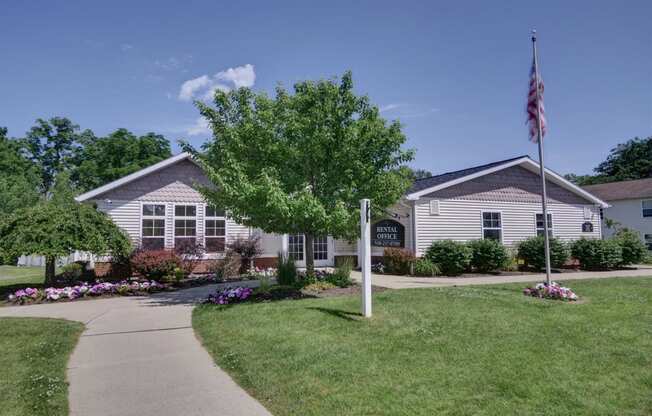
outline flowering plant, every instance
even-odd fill
[[[220,290],[219,288],[215,293],[208,296],[206,303],[209,303],[223,305],[241,302],[245,300],[251,296],[253,292],[253,289],[246,287],[237,287],[235,288],[227,288]]]
[[[574,301],[578,300],[578,297],[570,288],[564,287],[555,282],[548,284],[544,282],[536,284],[534,287],[528,287],[523,290],[524,296],[531,296],[541,298],[554,299],[568,301]]]
[[[167,286],[155,281],[128,281],[124,280],[116,283],[104,282],[98,282],[91,284],[84,282],[77,285],[62,288],[48,287],[42,291],[35,288],[28,288],[19,290],[9,296],[8,301],[21,304],[43,299],[50,301],[56,301],[64,299],[72,300],[88,296],[92,296],[111,295],[115,294],[122,295],[130,295],[140,293],[155,292],[163,289]]]

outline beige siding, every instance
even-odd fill
[[[540,203],[509,203],[494,201],[456,200],[439,200],[440,215],[430,215],[430,198],[422,198],[416,202],[418,238],[417,247],[417,254],[421,255],[433,241],[449,239],[464,241],[482,238],[482,211],[494,211],[501,212],[502,222],[503,244],[510,246],[529,237],[536,235],[535,213],[541,212]],[[600,220],[598,208],[592,205],[551,203],[549,209],[553,219],[553,232],[554,236],[563,240],[574,240],[582,237],[593,238],[600,238]],[[582,224],[587,221],[592,222],[595,230],[591,233],[581,233]],[[589,207],[591,214],[591,219],[584,220],[584,207]]]

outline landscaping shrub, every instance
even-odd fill
[[[292,286],[296,284],[297,280],[297,271],[296,266],[293,260],[287,256],[285,256],[279,252],[277,262],[277,284],[284,286]]]
[[[507,249],[498,241],[491,239],[482,239],[470,242],[469,245],[472,253],[471,262],[471,266],[477,271],[483,273],[497,271],[505,268],[510,258]]]
[[[425,257],[438,266],[442,274],[452,276],[462,274],[469,267],[471,259],[471,250],[466,244],[450,240],[434,241],[427,251]]]
[[[205,249],[203,245],[194,240],[189,240],[183,239],[176,242],[174,251],[181,261],[181,269],[186,276],[191,274],[202,259],[205,252]]]
[[[424,277],[433,277],[439,274],[440,271],[437,265],[427,258],[417,258],[414,263],[414,272],[413,270],[414,275]]]
[[[385,272],[390,274],[405,275],[410,273],[411,266],[415,259],[415,257],[410,250],[398,248],[385,248],[383,254],[383,260],[385,267]]]
[[[224,258],[215,261],[211,268],[211,272],[214,274],[215,278],[219,283],[239,276],[242,263],[242,260],[239,254],[232,250],[228,249],[224,253]]]
[[[643,263],[646,259],[648,252],[646,245],[641,240],[638,232],[626,228],[622,228],[615,233],[614,237],[620,246],[622,251],[622,260],[620,265],[638,264]]]
[[[352,268],[352,260],[342,261],[339,266],[337,266],[334,272],[326,275],[325,278],[325,282],[326,282],[339,287],[348,287],[352,285],[352,281],[350,276]]]
[[[587,239],[583,238],[573,242],[571,251],[572,256],[578,260],[582,269],[589,270],[597,270],[614,268],[622,263],[622,249],[619,243],[616,239],[603,240],[595,239]]]
[[[166,250],[142,250],[134,253],[130,260],[132,270],[149,279],[159,280],[165,277],[174,275],[174,269],[183,267],[182,261],[174,251]]]
[[[239,254],[246,265],[247,270],[253,269],[253,265],[254,259],[262,254],[262,249],[260,245],[260,236],[255,235],[247,238],[241,238],[240,236],[227,245],[229,249]]]
[[[536,270],[540,270],[545,267],[545,240],[543,236],[531,237],[523,241],[518,244],[518,257],[524,261],[527,266]],[[551,238],[549,242],[550,250],[550,257],[551,267],[562,267],[569,257],[569,253],[567,245],[555,238]]]
[[[83,272],[83,268],[81,264],[77,263],[71,263],[65,265],[61,268],[60,277],[67,282],[73,283],[79,281],[82,276]]]

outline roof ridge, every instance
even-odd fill
[[[458,173],[463,171],[477,169],[485,167],[490,165],[494,165],[498,164],[505,163],[525,157],[530,158],[529,155],[522,155],[520,156],[514,157],[498,161],[491,162],[480,165],[470,167],[462,169],[446,172],[438,174],[423,178],[415,179],[415,182],[434,178],[450,174]]]

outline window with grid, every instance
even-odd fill
[[[290,259],[297,261],[304,261],[304,235],[288,235],[288,255]]]
[[[175,205],[174,234],[174,241],[175,247],[183,245],[185,243],[195,243],[197,233],[196,226],[196,206],[192,205]]]
[[[652,200],[643,200],[642,203],[642,216],[645,217],[652,217]]]
[[[482,216],[483,222],[483,239],[493,239],[501,242],[502,236],[502,229],[501,212],[483,212]]]
[[[141,248],[148,250],[163,249],[165,246],[165,205],[159,204],[142,204],[142,211],[141,236]]]
[[[315,237],[313,243],[314,260],[328,260],[328,239],[325,235],[324,237]]]
[[[537,236],[543,236],[545,232],[543,220],[543,214],[539,213],[537,214],[536,215],[536,230]],[[548,234],[551,239],[553,236],[553,226],[552,215],[549,213],[547,213],[548,225]]]
[[[225,251],[225,222],[224,211],[218,209],[213,206],[206,206],[205,217],[205,247],[207,252],[212,253],[220,253]]]
[[[644,237],[645,243],[648,249],[648,250],[652,250],[652,234],[645,234]]]

